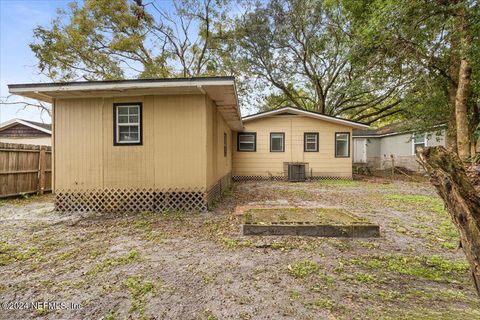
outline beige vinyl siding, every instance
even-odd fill
[[[153,152],[155,143],[153,134],[154,126],[153,122],[154,114],[153,97],[116,98],[104,99],[103,110],[103,138],[104,142],[103,155],[105,165],[104,168],[104,180],[103,185],[107,188],[124,188],[128,187],[135,188],[139,187],[150,188],[155,188],[155,175],[151,172],[155,170]],[[142,111],[143,123],[143,145],[114,146],[113,113],[113,103],[132,103],[141,102],[143,105]]]
[[[235,136],[233,167],[233,176],[267,176],[272,175],[276,176],[284,174],[284,162],[306,162],[314,174],[343,177],[352,177],[352,162],[351,157],[345,158],[335,158],[335,132],[349,132],[351,136],[351,128],[346,126],[303,116],[286,116],[280,115],[244,122],[244,132],[257,132],[257,152],[237,152],[237,140]],[[270,152],[270,132],[285,132],[285,152]],[[304,132],[319,132],[319,152],[304,152]],[[351,154],[351,137],[350,138],[350,156]]]
[[[207,114],[206,126],[207,130],[207,188],[209,188],[217,182],[221,178],[232,171],[232,131],[229,127],[220,113],[217,109],[214,102],[206,96]],[[224,133],[227,133],[227,157],[224,156]]]
[[[183,95],[181,96],[144,96],[113,98],[77,99],[60,99],[55,102],[55,189],[116,188],[206,188],[206,116],[205,95]],[[113,146],[113,102],[143,102],[142,117],[143,144],[130,146]]]
[[[186,187],[206,188],[206,130],[205,126],[206,112],[204,96],[200,95],[184,95],[180,96],[155,96],[155,161],[155,187]]]
[[[55,189],[75,190],[80,189],[98,188],[103,186],[104,165],[103,156],[104,139],[103,138],[103,99],[99,98],[93,98],[91,99],[67,99],[57,100],[55,104],[55,143],[54,150],[55,164],[54,168],[55,172],[54,176],[55,180],[54,185]]]

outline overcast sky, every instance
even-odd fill
[[[68,0],[0,0],[0,95],[4,97],[9,95],[7,85],[14,83],[44,82],[49,80],[38,74],[36,67],[36,60],[28,45],[33,39],[33,29],[38,25],[49,25],[50,21],[54,18],[57,8],[66,7]],[[40,114],[36,109],[30,109],[24,110],[20,107],[9,105],[0,105],[0,123],[13,118],[20,118],[41,121]],[[44,122],[51,122],[46,114],[43,118]]]
[[[36,67],[37,61],[33,53],[30,49],[29,45],[33,40],[33,31],[36,26],[49,26],[52,20],[55,18],[57,9],[62,8],[68,8],[68,3],[73,0],[0,0],[0,95],[3,99],[9,95],[8,91],[7,84],[45,82],[51,82],[48,78],[39,74]],[[0,103],[0,123],[14,118],[18,118],[43,122],[50,123],[51,121],[47,115],[40,116],[40,111],[34,108],[28,108],[24,111],[22,106],[14,105],[6,105]],[[171,5],[170,0],[155,0],[155,2],[167,7]],[[8,101],[23,100],[21,97],[10,97]],[[240,10],[238,5],[231,10]],[[81,4],[83,0],[77,0]]]

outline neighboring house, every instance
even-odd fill
[[[295,180],[302,180],[302,175],[314,178],[352,178],[351,141],[352,128],[368,128],[367,125],[291,107],[277,109],[248,116],[242,118],[244,127],[242,132],[238,132],[234,147],[233,162],[233,174],[236,179],[256,179],[264,177],[276,177],[281,178],[289,176]],[[300,174],[300,177],[291,177],[296,174]],[[299,173],[291,171],[300,169]],[[293,167],[288,165],[300,165]]]
[[[0,124],[0,142],[5,143],[12,143],[23,144],[40,145],[51,146],[51,134],[52,136],[51,128],[51,124],[47,124],[21,119],[13,119]]]
[[[372,170],[384,170],[392,167],[392,162],[396,166],[406,168],[413,171],[421,172],[423,169],[416,159],[416,149],[419,147],[427,147],[440,145],[445,146],[445,126],[439,126],[437,131],[421,134],[413,134],[412,132],[401,130],[402,123],[395,123],[373,130],[353,130],[353,164],[359,166],[367,166]]]
[[[229,186],[232,176],[239,178],[254,177],[285,177],[290,173],[296,179],[302,180],[307,176],[352,178],[351,137],[352,128],[367,128],[366,125],[293,108],[285,108],[241,118],[233,77],[108,81],[9,85],[10,93],[52,103],[54,124],[53,188],[56,195],[56,209],[62,211],[126,211],[204,210]]]

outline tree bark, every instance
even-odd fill
[[[471,38],[469,34],[469,25],[468,21],[467,10],[465,7],[461,7],[458,12],[458,16],[460,44],[460,52],[461,56],[458,79],[458,86],[455,99],[455,111],[457,134],[457,142],[458,154],[461,160],[465,160],[470,157],[470,136],[469,132],[467,111],[468,109],[467,102],[470,86],[472,69],[470,61],[468,57],[471,44]]]
[[[459,70],[459,80],[457,92],[455,100],[455,111],[457,134],[457,146],[460,159],[465,160],[470,157],[470,137],[468,124],[467,105],[467,101],[471,78],[471,74],[472,70],[468,58],[462,58]]]
[[[473,281],[478,295],[480,296],[480,197],[477,193],[468,177],[459,157],[453,153],[448,151],[443,146],[422,149],[418,154],[420,161],[430,176],[431,183],[435,186],[460,234],[461,245],[464,252],[471,267]]]
[[[457,135],[455,109],[455,102],[458,85],[459,67],[458,42],[457,38],[453,38],[450,43],[451,47],[450,59],[449,74],[449,87],[448,85],[449,104],[450,110],[448,123],[446,144],[448,150],[458,154],[457,143]]]
[[[446,146],[448,150],[453,152],[458,154],[457,141],[456,117],[455,114],[455,103],[456,89],[456,85],[454,88],[452,84],[452,87],[449,89],[450,93],[450,105],[449,116],[446,135]]]

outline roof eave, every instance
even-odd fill
[[[9,128],[18,124],[21,124],[32,128],[43,132],[52,135],[51,130],[46,129],[28,122],[21,119],[12,119],[10,120],[0,124],[0,130],[3,130]]]
[[[299,114],[322,120],[329,122],[340,124],[354,128],[364,129],[371,127],[368,125],[359,123],[348,120],[332,117],[312,112],[295,108],[287,107],[276,109],[269,111],[257,114],[244,117],[242,119],[243,122],[246,122],[258,119],[275,115],[279,114],[283,112],[288,111],[294,113],[298,115]]]
[[[14,84],[8,85],[9,93],[46,102],[51,103],[57,98],[76,98],[89,95],[96,96],[114,96],[119,94],[126,95],[138,95],[154,94],[155,91],[163,89],[165,94],[173,94],[170,89],[177,89],[177,94],[200,94],[209,95],[212,100],[216,102],[217,106],[227,122],[233,130],[241,130],[243,127],[236,89],[235,80],[233,77],[222,77],[218,78],[193,78],[171,79],[147,80],[106,81],[90,82],[66,83],[28,84]],[[218,89],[210,91],[214,87],[233,87],[233,97],[231,89],[227,89],[227,94],[218,99]],[[213,97],[216,93],[217,97]]]

